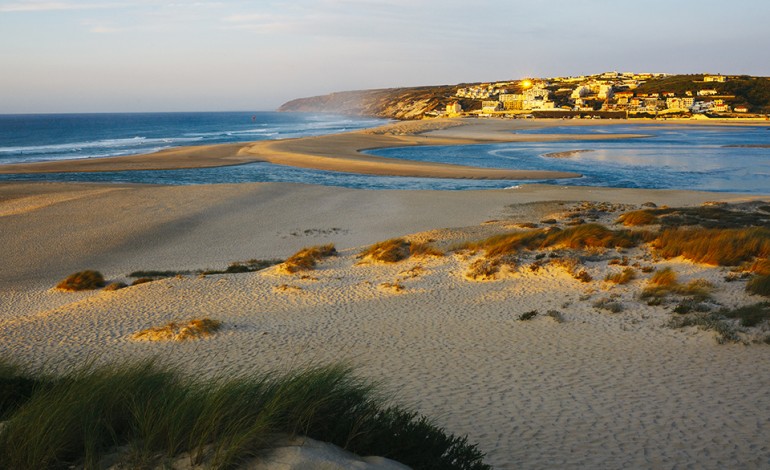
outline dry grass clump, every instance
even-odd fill
[[[681,256],[693,261],[707,264],[725,266],[733,266],[757,258],[770,258],[770,229],[762,227],[726,229],[672,229],[663,231],[652,243],[658,254],[666,259]]]
[[[564,257],[562,258],[554,258],[549,261],[551,265],[563,268],[568,273],[575,279],[585,283],[593,282],[593,279],[587,270],[583,269],[580,259],[573,257]]]
[[[103,276],[100,272],[91,270],[87,270],[75,273],[74,273],[63,280],[56,285],[57,289],[68,291],[75,291],[92,290],[104,287],[105,285],[105,280]]]
[[[562,246],[574,249],[599,248],[629,248],[637,246],[641,242],[642,242],[647,234],[643,232],[633,232],[625,230],[613,231],[599,224],[592,223],[573,227],[560,231],[554,231],[549,234],[543,243],[544,247],[549,246]]]
[[[469,267],[465,274],[466,278],[473,280],[482,281],[492,280],[496,278],[496,274],[499,272],[500,268],[503,263],[501,257],[496,258],[481,258],[474,261]]]
[[[208,318],[194,319],[185,324],[171,322],[164,326],[145,329],[133,334],[131,338],[138,341],[183,341],[202,338],[210,336],[221,328],[222,322]]]
[[[746,267],[745,271],[746,271],[760,275],[766,276],[770,275],[770,259],[756,259],[751,264]]]
[[[617,223],[621,223],[625,226],[643,226],[657,224],[658,220],[657,216],[650,210],[636,210],[638,211],[633,211],[623,214],[617,219]]]
[[[493,236],[475,245],[478,248],[484,249],[487,257],[494,257],[518,253],[521,249],[535,249],[540,247],[545,239],[545,235],[550,231],[546,229],[538,229]]]
[[[613,231],[599,224],[591,223],[566,228],[562,230],[557,228],[530,230],[494,236],[475,244],[470,248],[484,249],[487,256],[492,257],[516,253],[525,249],[530,250],[552,248],[590,249],[595,248],[631,248],[651,237],[646,232],[630,231],[625,230]]]
[[[620,285],[624,285],[629,283],[636,278],[636,270],[630,267],[626,267],[623,271],[619,273],[609,274],[605,277],[605,281],[612,282]]]
[[[334,255],[338,252],[333,244],[327,244],[327,245],[307,247],[302,249],[290,257],[282,263],[283,270],[291,274],[301,271],[314,269],[318,262],[323,259]]]
[[[661,303],[666,296],[672,294],[689,297],[694,302],[702,302],[709,299],[714,289],[713,284],[706,280],[702,279],[695,279],[686,284],[681,284],[678,280],[676,274],[671,268],[668,267],[655,272],[648,282],[648,286],[643,290],[640,296],[642,300],[647,300],[652,305]]]
[[[134,286],[138,285],[155,281],[157,279],[149,277],[140,277],[142,278],[135,279],[131,284],[131,286]]]
[[[410,255],[416,257],[424,257],[429,256],[442,257],[446,254],[444,252],[427,243],[410,243],[409,248]]]
[[[112,282],[104,287],[103,291],[116,291],[124,288],[128,286],[125,283],[121,282]]]
[[[395,238],[373,244],[364,250],[359,254],[359,258],[367,258],[376,261],[388,263],[394,263],[408,258],[411,254],[410,243],[402,238]]]
[[[746,286],[746,291],[754,295],[758,295],[766,297],[770,297],[770,275],[763,275],[761,276],[755,276],[751,279],[749,281]]]

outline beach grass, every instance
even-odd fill
[[[94,290],[104,287],[106,283],[104,277],[100,272],[92,270],[86,270],[72,274],[57,284],[56,288],[61,290],[70,291]]]
[[[723,266],[737,266],[744,262],[751,261],[755,258],[770,258],[770,229],[763,227],[753,227],[749,228],[713,229],[671,229],[662,231],[652,243],[657,253],[665,259],[681,256],[692,261],[707,264]]]
[[[627,267],[619,273],[613,273],[609,274],[605,277],[605,281],[610,282],[621,285],[627,284],[636,279],[637,274],[635,268]]]
[[[650,210],[639,210],[625,213],[620,215],[616,222],[626,226],[643,226],[657,224],[658,220],[657,216]]]
[[[325,258],[333,256],[337,253],[335,246],[331,244],[306,247],[297,252],[283,262],[282,266],[285,271],[289,273],[293,273],[310,270],[314,269],[318,262]]]
[[[262,455],[287,435],[301,435],[332,443],[362,455],[378,455],[393,459],[417,469],[490,469],[482,462],[483,454],[465,438],[448,434],[425,417],[389,404],[376,385],[355,375],[350,367],[343,365],[307,368],[284,374],[270,373],[204,382],[186,378],[175,369],[159,366],[153,361],[97,367],[87,366],[58,377],[30,378],[6,361],[0,363],[0,382],[3,386],[4,409],[7,420],[0,434],[0,470],[85,467],[99,469],[107,458],[116,459],[127,468],[151,468],[168,466],[171,460],[183,454],[189,455],[192,464],[212,468],[232,468],[248,459]]]
[[[640,298],[654,304],[662,302],[668,295],[676,295],[688,297],[691,302],[698,303],[709,300],[714,289],[714,285],[708,281],[703,279],[694,279],[685,284],[680,283],[676,274],[670,267],[666,267],[655,272],[648,281],[646,286],[640,294]]]
[[[131,336],[133,340],[144,341],[184,341],[208,337],[220,330],[222,326],[222,321],[207,318],[189,320],[191,321],[185,323],[171,322],[163,326],[148,328],[135,333]]]
[[[411,255],[410,243],[402,238],[395,238],[373,244],[366,248],[359,254],[359,258],[367,258],[376,261],[387,263],[395,263],[406,259]]]
[[[758,295],[766,297],[770,297],[770,275],[757,275],[752,277],[749,281],[746,286],[746,291],[754,295]]]

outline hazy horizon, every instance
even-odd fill
[[[0,2],[0,50],[3,72],[0,76],[0,114],[117,112],[270,111],[288,100],[338,91],[518,79],[524,77],[576,75],[615,71],[770,75],[770,62],[757,60],[770,40],[765,24],[770,15],[770,4],[754,0],[731,2],[729,12],[724,3],[711,0],[670,2],[651,0],[642,5],[603,1],[482,1],[469,5],[462,1],[350,0],[310,0],[253,2],[233,0],[182,3],[151,0],[62,1],[12,0]]]

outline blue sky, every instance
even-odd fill
[[[527,76],[574,75],[612,70],[682,73],[711,72],[770,76],[767,46],[770,42],[770,2],[757,0],[650,0],[630,2],[619,0],[465,0],[295,0],[291,1],[23,0],[0,0],[0,113],[228,110],[270,110],[290,99],[342,90],[515,79]]]

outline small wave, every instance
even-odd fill
[[[30,146],[0,147],[0,155],[31,155],[48,154],[56,152],[63,153],[76,153],[91,149],[101,149],[124,148],[129,147],[134,148],[152,145],[163,144],[172,144],[194,142],[201,140],[200,138],[149,138],[138,136],[137,137],[117,139],[106,139],[102,140],[61,144],[57,144]]]

